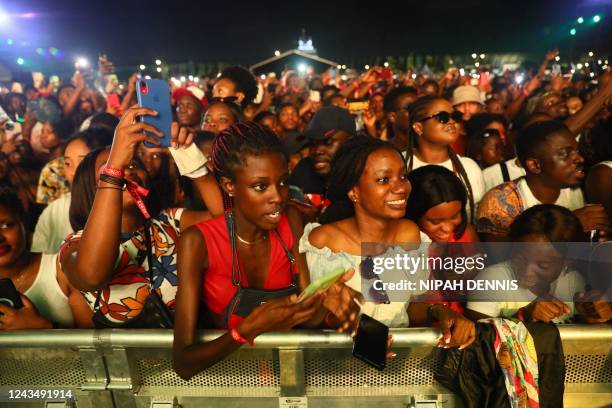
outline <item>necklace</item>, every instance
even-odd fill
[[[265,241],[267,237],[264,234],[261,239],[257,239],[254,241],[250,241],[246,240],[239,236],[237,232],[236,231],[235,235],[238,240],[242,243],[249,246],[255,245],[257,242],[261,241]]]

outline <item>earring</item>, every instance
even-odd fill
[[[233,197],[233,193],[228,193],[229,197]]]

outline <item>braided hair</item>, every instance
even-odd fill
[[[224,177],[234,181],[236,170],[245,165],[245,160],[247,155],[259,155],[265,152],[277,152],[284,156],[282,145],[278,138],[270,129],[255,122],[250,121],[236,123],[218,134],[213,141],[211,155],[214,174],[218,182]],[[229,196],[223,192],[225,211],[231,210],[232,204]]]
[[[418,139],[419,135],[415,132],[413,125],[423,119],[426,115],[427,109],[433,102],[446,99],[436,95],[426,95],[416,100],[411,106],[409,117],[409,130],[407,154],[406,156],[408,163],[408,172],[411,172],[413,168],[413,160],[414,152],[418,147]],[[473,190],[465,169],[459,157],[449,144],[447,148],[449,157],[454,168],[458,173],[459,177],[466,187],[470,208],[470,219],[473,220],[475,208]]]
[[[373,153],[379,150],[386,149],[395,150],[403,161],[402,152],[390,143],[379,139],[362,135],[358,135],[347,140],[339,149],[334,156],[331,163],[331,171],[327,187],[328,194],[331,204],[321,216],[319,220],[321,224],[326,224],[342,220],[353,216],[355,212],[354,207],[354,203],[348,198],[348,193],[352,188],[358,184],[360,178],[364,171],[368,157]]]

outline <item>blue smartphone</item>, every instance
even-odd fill
[[[142,116],[141,120],[152,125],[164,134],[162,138],[158,138],[153,135],[149,135],[155,138],[160,142],[159,146],[152,144],[148,141],[144,141],[145,147],[153,148],[154,147],[169,147],[171,140],[172,111],[170,99],[170,91],[168,85],[164,80],[156,79],[139,79],[136,84],[137,100],[140,107],[145,107],[157,111],[158,116]]]

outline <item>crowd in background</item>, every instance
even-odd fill
[[[394,71],[378,65],[348,79],[333,67],[322,73],[290,71],[258,77],[239,65],[226,68],[214,79],[168,80],[173,110],[172,148],[198,147],[206,162],[198,174],[180,174],[169,148],[145,147],[163,134],[138,118],[156,113],[137,106],[137,73],[126,84],[117,81],[109,61],[101,59],[96,82],[78,71],[65,83],[14,84],[2,97],[0,169],[0,278],[10,278],[23,297],[24,307],[16,310],[0,304],[0,330],[63,327],[160,327],[147,316],[156,301],[173,315],[175,369],[187,379],[265,332],[302,327],[324,327],[353,332],[359,311],[353,299],[360,299],[362,311],[392,327],[439,325],[444,330],[443,347],[469,347],[476,339],[476,320],[483,317],[509,317],[527,321],[605,323],[612,315],[604,292],[589,291],[590,278],[568,261],[562,242],[604,242],[612,238],[612,135],[611,126],[612,76],[608,69],[591,76],[576,72],[568,76],[549,72],[556,51],[547,53],[539,71],[520,74],[525,80],[517,84],[515,72],[468,74],[457,68],[430,74]],[[362,242],[463,243],[514,242],[539,243],[482,270],[480,276],[516,278],[525,284],[505,299],[482,292],[478,298],[448,299],[441,290],[434,302],[431,294],[420,293],[399,303],[368,283],[374,281],[372,258],[363,253]],[[339,266],[347,273],[326,292],[299,303],[295,298],[309,283]],[[207,344],[196,344],[195,330],[201,328],[228,328],[228,334]],[[423,270],[424,279],[440,271]]]

